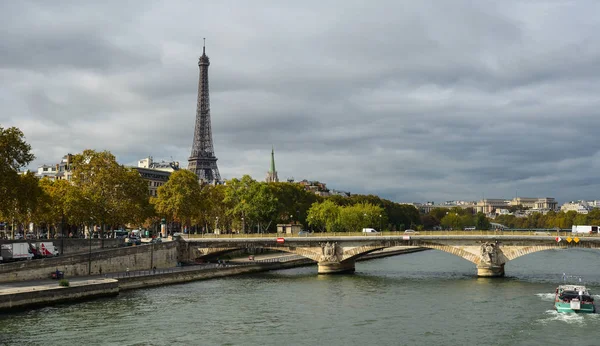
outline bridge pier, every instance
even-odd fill
[[[318,274],[336,274],[353,273],[355,270],[355,260],[346,260],[341,262],[330,262],[326,261],[318,262]]]
[[[504,263],[499,265],[495,265],[481,264],[477,266],[477,273],[478,277],[504,277],[505,273],[504,268],[505,264]]]

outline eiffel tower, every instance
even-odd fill
[[[199,60],[199,80],[196,117],[195,127],[191,155],[188,160],[188,169],[197,175],[200,183],[216,184],[221,180],[214,151],[212,137],[210,114],[209,87],[208,78],[208,68],[210,64],[208,56],[205,53],[205,43],[203,46],[203,53]]]

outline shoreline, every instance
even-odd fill
[[[148,272],[148,274],[135,276],[127,276],[115,278],[78,278],[70,281],[70,287],[60,287],[57,282],[40,283],[28,286],[23,285],[9,288],[0,289],[0,313],[23,311],[48,306],[67,303],[72,303],[95,299],[101,297],[117,296],[121,292],[137,289],[178,284],[196,281],[232,276],[315,265],[315,261],[305,258],[279,262],[270,262],[264,263],[247,261],[239,262],[231,262],[241,264],[230,264],[225,267],[203,268],[155,273]],[[429,250],[425,248],[404,248],[394,250],[382,251],[365,255],[356,261],[362,261]]]

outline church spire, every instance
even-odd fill
[[[270,172],[272,173],[276,171],[275,168],[274,150],[274,146],[272,146],[271,161],[271,170]]]
[[[274,150],[274,146],[272,146],[271,159],[271,164],[269,172],[267,173],[266,182],[279,182],[278,176],[275,167]]]

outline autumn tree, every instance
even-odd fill
[[[35,156],[31,152],[31,146],[25,142],[24,136],[21,130],[15,127],[6,128],[0,127],[0,217],[10,217],[22,215],[23,209],[31,206],[31,201],[25,201],[32,196],[23,195],[21,190],[27,190],[31,187],[19,187],[21,183],[28,183],[30,178],[20,179],[18,174],[19,170],[34,160]]]
[[[198,217],[200,210],[200,205],[201,187],[198,181],[196,174],[188,170],[179,170],[172,173],[168,181],[163,185],[158,188],[156,197],[151,200],[158,214],[163,215],[172,220],[180,222],[183,231],[186,226],[190,226],[193,219]]]
[[[101,231],[104,232],[104,226],[108,224],[111,228],[128,223],[141,223],[148,215],[151,210],[148,201],[147,184],[136,171],[118,164],[114,156],[109,151],[99,152],[92,150],[86,150],[82,153],[74,156],[73,160],[72,181],[75,187],[80,190],[80,194],[74,194],[75,197],[82,198],[79,202],[81,206],[86,208],[90,224],[94,223],[102,225]],[[86,214],[77,210],[77,214]]]

